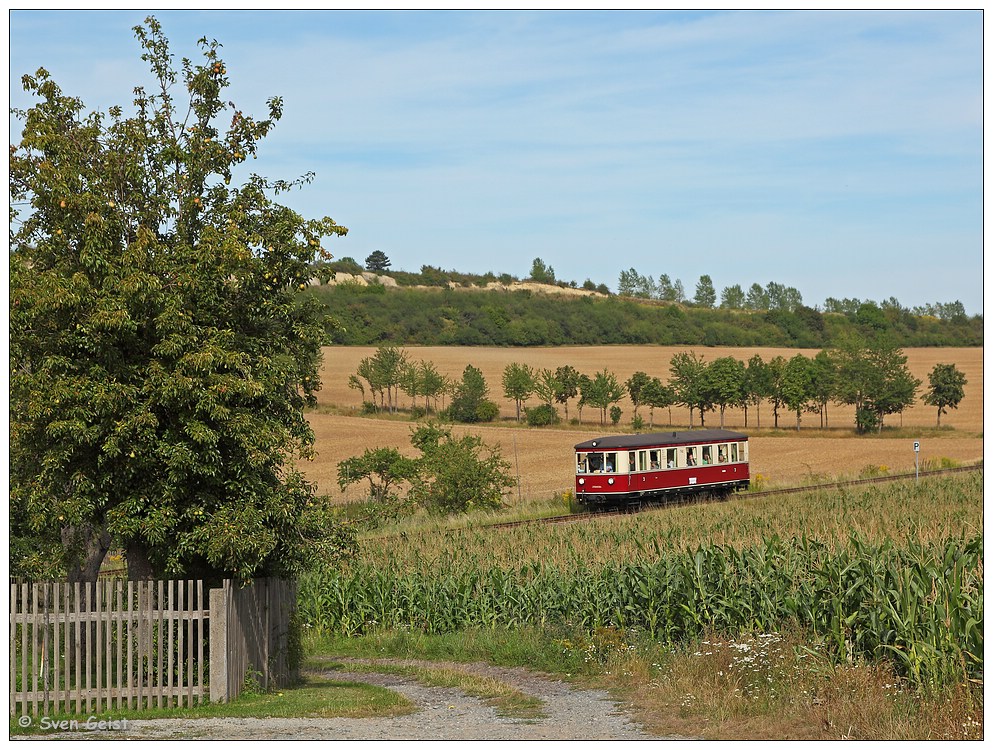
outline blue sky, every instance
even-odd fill
[[[717,286],[781,283],[798,288],[806,305],[821,306],[826,298],[897,299],[905,306],[961,300],[970,314],[983,313],[983,40],[981,12],[312,12],[158,11],[175,56],[197,58],[197,38],[218,39],[231,81],[229,97],[247,112],[262,116],[269,96],[284,97],[284,117],[251,166],[265,176],[288,179],[313,170],[314,183],[282,200],[306,215],[328,215],[349,228],[349,235],[328,245],[336,256],[362,260],[375,249],[386,253],[397,270],[418,271],[422,265],[527,277],[536,256],[552,267],[559,279],[603,283],[615,290],[621,270],[681,280],[690,297],[703,273]],[[63,89],[96,110],[131,102],[133,86],[149,82],[132,29],[148,14],[141,11],[12,11],[9,16],[11,105],[28,107],[19,76],[45,66]]]

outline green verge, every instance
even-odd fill
[[[336,681],[323,678],[319,673],[319,664],[312,665],[308,663],[299,682],[281,690],[266,693],[256,692],[244,693],[235,700],[227,703],[208,703],[187,708],[103,711],[84,714],[59,713],[46,716],[48,727],[63,722],[76,721],[81,728],[85,723],[164,719],[256,718],[357,718],[404,715],[413,711],[414,707],[408,700],[394,691],[358,682]],[[31,726],[25,728],[19,725],[19,717],[10,717],[10,735],[34,735],[43,736],[60,730],[41,728],[41,716],[32,718]],[[88,733],[80,731],[81,738]],[[113,732],[107,737],[113,740]]]

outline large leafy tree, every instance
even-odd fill
[[[841,403],[853,405],[856,411],[856,429],[860,432],[881,429],[884,415],[900,412],[913,403],[920,380],[912,376],[906,365],[907,358],[888,336],[882,335],[867,338],[857,335],[844,337],[832,353],[832,357],[837,365],[836,376],[836,399]]]
[[[347,232],[328,217],[311,221],[275,201],[276,195],[308,180],[274,182],[239,169],[281,117],[282,101],[270,98],[267,117],[255,119],[225,101],[228,73],[217,43],[200,39],[201,62],[184,59],[178,71],[159,23],[153,17],[134,29],[156,84],[153,93],[136,87],[132,111],[87,112],[81,100],[64,94],[43,68],[21,80],[36,101],[29,109],[12,113],[24,124],[21,141],[10,148],[10,494],[13,535],[59,553],[70,578],[93,578],[110,543],[124,547],[131,576],[249,576],[290,573],[338,548],[312,488],[294,467],[297,459],[311,455],[314,436],[302,409],[315,402],[321,347],[330,340],[328,311],[312,297],[300,294],[314,260],[331,257],[322,248],[323,238]]]
[[[956,408],[965,395],[964,387],[967,383],[965,376],[954,364],[940,364],[935,365],[929,376],[929,388],[923,398],[924,403],[937,407],[937,426],[940,427],[940,418],[943,413],[947,413],[947,407]]]

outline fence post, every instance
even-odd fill
[[[224,703],[229,700],[228,683],[228,671],[227,616],[225,588],[211,588],[209,592],[209,659],[210,701],[214,703]]]

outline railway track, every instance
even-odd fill
[[[664,507],[693,504],[701,502],[715,502],[719,499],[704,495],[702,496],[656,502],[649,501],[632,506],[616,509],[575,513],[566,515],[491,524],[487,528],[510,528],[530,524],[568,523],[612,516],[625,515]],[[913,473],[899,474],[786,488],[780,488],[748,493],[748,498],[760,498],[858,486],[904,480],[914,480],[918,475]],[[982,464],[919,472],[919,477],[928,477],[982,470]]]

